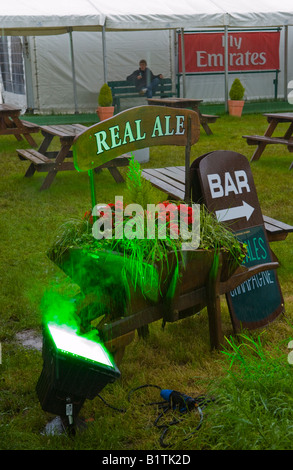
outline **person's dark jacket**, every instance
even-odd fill
[[[159,78],[159,75],[154,75],[150,69],[146,67],[145,71],[140,69],[136,70],[125,79],[128,81],[134,83],[137,89],[137,90],[141,90],[142,88],[146,88],[152,81],[155,78]],[[142,78],[140,79],[136,78],[141,74]]]

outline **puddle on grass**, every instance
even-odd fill
[[[17,342],[22,344],[25,348],[34,349],[36,349],[40,351],[42,350],[42,335],[40,335],[33,330],[24,330],[16,334],[16,338]]]

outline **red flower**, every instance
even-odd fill
[[[170,228],[170,232],[171,236],[172,234],[175,235],[179,235],[180,233],[178,225],[175,223],[171,222],[169,226]]]
[[[92,211],[86,211],[83,218],[88,220],[89,222],[89,223],[93,224],[93,220]]]
[[[166,208],[170,203],[169,201],[164,201],[159,203],[159,204],[163,204]]]

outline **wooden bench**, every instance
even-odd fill
[[[46,155],[44,155],[38,151],[34,149],[17,149],[18,156],[22,160],[29,160],[32,164],[28,169],[25,175],[27,178],[33,175],[34,171],[41,172],[48,172],[52,170],[56,171],[73,170],[75,169],[73,164],[74,163],[70,161],[57,163],[53,160],[58,153],[57,151],[51,152],[46,152]],[[121,167],[128,166],[130,157],[126,154],[117,157],[111,161],[105,163],[101,165],[97,168],[95,168],[95,172],[98,173],[103,169],[108,169],[112,175],[116,182],[124,182],[124,179],[118,171],[117,167]],[[68,151],[67,158],[72,156],[72,151]]]
[[[120,100],[124,98],[140,98],[142,97],[137,90],[135,86],[132,82],[125,80],[121,81],[109,81],[108,84],[111,89],[113,98],[113,106],[115,106],[115,112],[119,114],[121,107]],[[160,95],[161,98],[166,97],[177,96],[177,92],[173,91],[172,82],[170,78],[161,78],[156,92],[156,96]]]
[[[18,156],[22,160],[29,160],[32,164],[27,171],[25,175],[27,177],[32,176],[35,170],[39,172],[47,172],[51,169],[54,169],[55,163],[49,158],[34,149],[17,149]]]
[[[250,145],[257,145],[261,143],[265,143],[266,145],[271,144],[279,144],[286,145],[289,151],[293,153],[293,139],[285,139],[281,137],[271,137],[256,135],[244,135],[243,138],[247,139],[247,144]]]
[[[282,145],[286,145],[289,152],[293,152],[293,139],[285,139],[281,137],[271,137],[256,135],[244,135],[243,138],[247,139],[247,144],[250,145],[257,145],[258,147],[255,152],[252,158],[251,157],[251,161],[259,159],[264,150],[266,145],[277,145],[281,144]],[[290,171],[293,167],[293,161],[290,165],[289,169]]]

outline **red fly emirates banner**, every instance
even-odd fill
[[[228,34],[228,67],[229,71],[243,71],[266,70],[272,70],[279,69],[279,52],[280,32],[234,32]],[[223,33],[193,33],[184,35],[185,53],[185,69],[186,73],[211,72],[224,72],[225,66],[225,55],[224,48],[225,38]],[[179,36],[179,73],[182,73],[181,48],[181,36]]]

